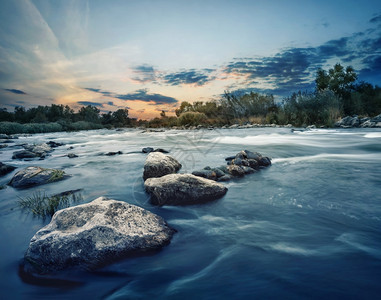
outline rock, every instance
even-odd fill
[[[4,164],[1,161],[0,163],[0,176],[3,176],[11,172],[16,169],[16,167]]]
[[[46,144],[50,146],[52,148],[56,148],[60,146],[62,146],[65,144],[61,143],[52,141],[48,141]]]
[[[36,153],[26,150],[19,150],[21,151],[17,151],[13,152],[13,154],[12,159],[16,159],[33,158],[39,157]]]
[[[230,175],[227,174],[221,177],[219,177],[217,181],[225,182],[231,180],[233,177]]]
[[[100,197],[89,203],[60,210],[55,213],[50,223],[38,231],[31,240],[24,257],[27,267],[32,272],[40,274],[49,274],[72,267],[88,270],[92,270],[126,257],[131,254],[142,253],[161,248],[169,243],[175,231],[160,217],[142,208],[120,201]]]
[[[193,175],[189,174],[170,174],[157,178],[150,178],[145,181],[144,185],[147,192],[151,194],[151,203],[158,205],[183,205],[200,203],[217,199],[225,195],[227,191],[226,187],[214,181]]]
[[[226,161],[230,162],[231,161],[236,158],[234,157],[236,156],[228,156],[230,157],[226,157],[225,160]]]
[[[44,143],[36,145],[25,145],[24,148],[25,150],[30,151],[34,153],[38,156],[40,157],[43,155],[47,155],[45,154],[49,152],[53,150],[52,149],[48,144]]]
[[[205,178],[212,180],[217,180],[217,175],[214,171],[210,170],[207,170],[203,169],[205,170],[193,171],[192,173],[193,175]]]
[[[246,166],[241,166],[241,167],[244,172],[244,174],[250,174],[256,172],[256,170],[250,167]]]
[[[245,172],[240,166],[236,165],[229,165],[227,168],[228,172],[233,176],[238,177],[244,176],[245,174]]]
[[[226,175],[220,168],[213,168],[212,171],[216,174],[217,178],[219,178]]]
[[[68,177],[68,176],[64,171],[55,169],[47,169],[35,166],[31,166],[21,170],[16,173],[8,184],[13,187],[18,188],[25,188],[33,186],[45,184],[57,181],[62,180]]]
[[[75,158],[79,156],[73,153],[70,153],[66,155],[70,158]]]
[[[271,159],[267,157],[263,157],[258,161],[259,165],[260,166],[267,167],[271,165]]]
[[[253,159],[247,159],[246,161],[248,162],[248,166],[254,169],[258,169],[259,168],[259,164],[257,160]]]
[[[2,149],[8,147],[8,145],[6,144],[0,144],[0,149]]]
[[[349,128],[353,127],[357,127],[360,125],[360,121],[357,115],[352,117],[350,116],[346,116],[339,121],[335,123],[335,127]]]
[[[164,154],[160,152],[152,152],[148,154],[145,162],[144,167],[143,179],[145,180],[152,177],[160,177],[169,174],[176,173],[180,169],[182,165],[178,161],[172,157]]]
[[[377,123],[381,122],[381,114],[380,114],[377,116],[372,118],[371,121],[372,122]]]
[[[109,156],[119,155],[123,154],[122,151],[119,151],[115,152],[109,152],[104,155]]]
[[[158,148],[153,151],[155,152],[168,153],[170,152],[166,150],[161,148]]]
[[[146,147],[142,149],[142,152],[145,153],[149,153],[154,151],[154,148],[150,147]]]

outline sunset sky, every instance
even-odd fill
[[[318,67],[330,68],[337,62],[354,67],[360,79],[381,86],[381,1],[325,0],[286,1],[226,0],[83,0],[0,0],[0,106],[12,111],[16,105],[28,108],[36,105],[67,104],[74,108],[89,104],[95,105],[104,112],[128,107],[131,117],[148,118],[157,117],[162,109],[170,114],[181,101],[204,101],[218,98],[226,90],[243,90],[274,94],[279,99],[295,91],[312,89],[315,74]]]

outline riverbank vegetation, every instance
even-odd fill
[[[92,129],[142,126],[155,128],[160,127],[189,126],[217,126],[252,123],[303,126],[311,125],[332,127],[339,118],[349,115],[356,115],[372,117],[381,113],[381,88],[366,82],[357,82],[357,75],[352,67],[345,67],[338,64],[328,70],[319,69],[316,74],[314,91],[299,91],[277,102],[272,94],[248,93],[236,91],[232,92],[226,91],[220,99],[206,102],[198,101],[192,103],[183,101],[175,112],[177,116],[167,116],[163,110],[160,115],[161,116],[148,121],[142,120],[137,121],[128,117],[128,109],[122,109],[104,114],[100,114],[100,110],[96,107],[88,105],[75,112],[68,106],[52,104],[51,106],[40,106],[26,110],[22,107],[16,107],[13,113],[0,108],[0,132],[5,134],[85,130]]]

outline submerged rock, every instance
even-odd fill
[[[73,153],[70,153],[66,155],[70,158],[75,158],[79,156]]]
[[[142,149],[142,152],[145,153],[149,153],[154,151],[154,148],[150,147],[146,147]]]
[[[123,154],[122,151],[119,151],[115,152],[109,152],[104,155],[109,156],[119,155]]]
[[[30,271],[41,274],[53,273],[73,266],[88,270],[109,264],[127,256],[133,254],[161,248],[169,243],[175,231],[160,217],[142,208],[120,201],[100,197],[89,203],[61,210],[55,213],[50,223],[37,232],[33,237],[25,254],[25,262]]]
[[[68,177],[68,176],[64,171],[55,169],[48,169],[35,166],[31,166],[21,170],[16,173],[8,184],[13,187],[18,188],[25,188],[49,183],[57,181],[62,180]]]
[[[145,180],[152,177],[160,177],[169,174],[176,173],[180,169],[182,165],[178,161],[172,157],[164,154],[160,152],[151,152],[147,157],[145,162],[144,167],[143,179]]]
[[[16,169],[16,167],[4,164],[1,161],[0,164],[0,176],[6,175],[7,174],[11,172]]]
[[[225,195],[228,189],[224,186],[214,181],[190,174],[171,174],[156,178],[150,178],[145,181],[144,185],[146,190],[151,196],[151,203],[159,205],[183,205],[200,203],[217,199]]]

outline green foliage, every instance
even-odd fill
[[[19,198],[18,203],[20,207],[29,211],[35,216],[45,219],[47,217],[52,217],[54,213],[60,209],[70,207],[71,204],[76,202],[82,199],[82,196],[75,191],[72,191],[60,194],[49,196],[44,193],[38,191],[30,196],[23,198]]]

